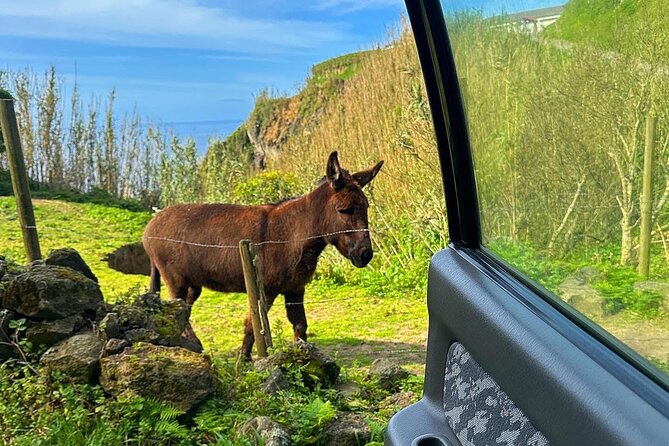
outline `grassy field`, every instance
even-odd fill
[[[347,283],[345,275],[357,273],[354,268],[346,266],[346,261],[339,260],[334,252],[328,252],[315,281],[308,286],[305,299],[310,340],[346,365],[360,367],[367,366],[378,357],[392,357],[420,375],[426,342],[427,314],[422,281],[417,289],[398,292],[385,292],[378,287],[371,289],[363,284]],[[35,212],[43,255],[56,248],[69,247],[76,249],[98,277],[106,300],[112,302],[122,296],[146,291],[148,277],[122,274],[109,268],[103,260],[104,255],[125,244],[139,240],[145,224],[150,218],[150,214],[94,204],[85,204],[46,200],[35,200]],[[208,351],[215,355],[229,356],[235,354],[241,344],[243,320],[247,307],[246,296],[241,294],[225,294],[205,290],[193,309],[192,320],[195,329]],[[13,198],[4,198],[0,199],[0,231],[4,236],[0,243],[0,254],[19,263],[25,263],[20,231]],[[292,329],[285,315],[280,296],[268,315],[277,332],[289,339],[292,335]],[[333,263],[338,269],[337,284],[328,269]]]
[[[319,444],[326,421],[332,419],[339,409],[363,414],[372,430],[371,445],[381,445],[383,430],[390,416],[402,407],[384,402],[392,394],[377,387],[367,376],[368,366],[377,358],[388,358],[416,374],[403,382],[400,390],[409,391],[413,400],[419,398],[422,386],[427,324],[427,313],[424,297],[425,280],[408,283],[399,282],[380,270],[378,257],[366,270],[357,270],[329,249],[305,297],[309,339],[341,365],[341,384],[350,383],[360,390],[350,397],[328,389],[309,390],[302,388],[272,396],[258,390],[265,377],[249,367],[237,364],[237,353],[241,344],[243,320],[247,309],[246,296],[205,291],[193,308],[191,319],[193,327],[217,365],[221,383],[221,393],[201,408],[187,426],[178,424],[172,410],[151,401],[115,401],[104,398],[99,387],[74,387],[59,382],[48,384],[38,375],[0,366],[0,392],[4,394],[0,407],[0,443],[15,445],[51,444],[141,444],[145,445],[184,444],[250,445],[258,443],[240,434],[239,428],[252,416],[267,415],[289,427],[294,444]],[[43,256],[55,248],[68,247],[76,249],[98,277],[105,299],[110,302],[146,291],[149,277],[122,274],[110,269],[103,260],[104,255],[127,243],[138,241],[150,214],[97,204],[67,202],[52,200],[35,200],[34,205]],[[0,255],[19,263],[25,263],[14,199],[0,196]],[[276,346],[286,346],[292,339],[292,331],[279,296],[269,315]]]

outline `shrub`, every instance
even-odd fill
[[[258,174],[240,182],[236,186],[234,192],[234,198],[236,202],[246,204],[261,204],[278,201],[298,195],[299,189],[299,181],[296,175],[289,173],[281,173],[277,171],[271,171]]]

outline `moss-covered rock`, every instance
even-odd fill
[[[48,265],[62,266],[70,268],[81,273],[88,278],[97,283],[98,283],[98,279],[77,251],[71,248],[62,248],[54,250],[50,253],[45,262]]]
[[[79,272],[67,267],[59,266],[37,265],[25,272],[15,277],[8,285],[1,297],[1,306],[26,316],[50,320],[62,319],[73,315],[86,313],[94,316],[99,306],[104,302],[99,285]]]
[[[319,383],[327,387],[335,384],[339,376],[340,370],[340,366],[332,359],[323,354],[313,343],[299,340],[286,348],[267,358],[257,361],[254,365],[257,370],[263,371],[272,370],[278,367],[284,370],[295,367],[298,367],[302,373],[304,383],[308,386],[312,387]]]
[[[11,337],[10,322],[16,318],[16,314],[10,310],[2,309],[0,312],[0,362],[4,361],[16,355],[16,349],[11,345]]]
[[[74,315],[66,318],[53,321],[47,321],[32,323],[26,331],[25,335],[27,340],[31,343],[33,347],[38,347],[43,346],[48,348],[67,338],[78,331],[83,329],[86,325],[85,319],[80,315]]]
[[[148,294],[140,295],[134,302],[129,304],[125,303],[118,304],[113,308],[117,316],[118,333],[114,333],[113,337],[120,336],[132,343],[143,342],[148,342],[159,345],[172,346],[186,346],[181,336],[187,327],[190,314],[190,306],[180,299],[162,300],[155,294]],[[105,323],[105,331],[109,327]]]
[[[103,346],[102,342],[94,332],[91,331],[73,336],[57,344],[46,351],[41,357],[40,362],[50,370],[60,371],[67,376],[74,382],[95,384],[97,382],[99,370],[99,358]]]
[[[128,393],[149,398],[154,398],[183,410],[188,411],[202,402],[217,390],[217,378],[207,357],[179,347],[167,347],[148,344],[137,344],[120,354],[109,356],[101,360],[101,371],[100,382],[105,391],[115,396]]]
[[[366,422],[363,415],[352,413],[343,412],[338,414],[334,420],[329,423],[324,432],[324,445],[329,446],[355,446],[367,444],[371,438],[371,429]]]
[[[118,338],[120,333],[119,318],[118,314],[113,312],[108,312],[102,319],[99,324],[99,331],[103,338],[107,340],[114,338]]]
[[[8,261],[3,257],[5,256],[0,255],[0,305],[2,302],[2,297],[10,282],[17,276],[25,272],[27,269],[24,267],[15,263]]]
[[[397,363],[385,358],[378,358],[371,365],[368,378],[375,380],[378,387],[387,391],[393,392],[399,389],[401,383],[410,376],[410,372],[400,367]]]

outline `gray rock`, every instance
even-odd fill
[[[297,366],[301,368],[304,382],[307,386],[312,387],[318,382],[325,386],[331,386],[335,384],[339,375],[340,369],[339,365],[316,348],[314,344],[299,340],[287,348],[261,361],[257,361],[255,366],[257,370],[271,370],[277,367],[284,368]]]
[[[41,346],[50,347],[65,339],[85,327],[86,322],[82,316],[78,315],[74,315],[66,318],[53,321],[45,321],[31,324],[26,331],[26,339],[32,343],[32,346],[36,348]]]
[[[275,364],[277,361],[275,355],[272,355],[265,358],[260,358],[256,359],[253,363],[253,367],[256,371],[261,372],[271,371],[280,364]]]
[[[349,398],[359,394],[362,390],[360,386],[354,382],[350,381],[346,382],[335,386],[335,390],[337,390],[340,394],[346,398]]]
[[[369,442],[371,438],[371,430],[365,421],[363,416],[359,414],[349,413],[339,413],[335,420],[329,423],[325,430],[324,435],[325,440],[323,445],[330,446],[362,446]]]
[[[7,263],[4,257],[2,256],[0,256],[0,280],[4,277],[7,272]]]
[[[648,280],[649,281],[644,281],[638,282],[634,284],[634,290],[636,291],[643,292],[641,291],[651,292],[662,296],[662,308],[665,312],[669,313],[669,283],[663,282],[652,281]]]
[[[666,298],[669,298],[669,283],[664,282],[660,282],[647,280],[635,283],[634,288],[635,291],[645,291],[655,293],[660,295]]]
[[[284,374],[280,368],[276,368],[262,385],[261,389],[265,392],[272,395],[280,391],[290,389],[290,384]]]
[[[148,342],[161,345],[172,346],[183,346],[191,350],[202,352],[202,347],[194,333],[187,339],[182,338],[182,334],[187,331],[189,326],[190,306],[180,299],[161,300],[157,294],[145,294],[140,296],[131,304],[122,304],[116,305],[114,310],[118,315],[118,323],[120,334],[132,343],[139,342]],[[186,341],[192,341],[192,345]]]
[[[192,409],[206,399],[216,391],[218,381],[208,358],[204,356],[179,347],[168,347],[149,344],[142,344],[125,349],[123,353],[106,357],[101,359],[101,369],[100,382],[105,391],[116,396],[126,393],[157,399],[185,411]]]
[[[409,377],[410,373],[399,366],[390,360],[383,358],[378,358],[372,364],[369,372],[370,378],[374,379],[379,387],[390,392],[397,390],[402,381]]]
[[[66,267],[58,266],[35,266],[26,272],[17,276],[9,284],[2,296],[2,307],[13,310],[20,314],[35,318],[51,320],[62,319],[76,314],[89,313],[94,315],[103,300],[99,285],[79,272]]]
[[[560,297],[566,302],[588,317],[602,317],[605,313],[605,299],[598,291],[589,285],[581,277],[569,277],[559,287]]]
[[[248,421],[242,426],[241,431],[242,435],[253,438],[256,442],[255,444],[263,444],[265,446],[288,446],[292,445],[290,432],[282,425],[265,416],[259,416]],[[258,443],[257,440],[261,440],[263,443]]]
[[[51,265],[68,267],[81,273],[88,278],[97,283],[98,283],[98,279],[85,262],[78,252],[71,248],[60,248],[62,249],[57,249],[51,252],[45,261],[46,265]]]
[[[144,328],[150,325],[150,314],[147,310],[134,305],[121,304],[114,307],[114,312],[118,314],[118,321],[120,329],[122,332],[138,328]]]
[[[118,354],[124,351],[124,349],[130,346],[130,343],[124,339],[120,339],[114,338],[108,340],[105,344],[103,351],[103,356],[108,356]]]
[[[138,242],[131,244],[125,245],[106,255],[103,260],[107,262],[108,266],[113,269],[128,274],[138,274],[150,276],[150,260],[144,249],[142,242]]]
[[[160,339],[160,335],[156,331],[145,328],[136,328],[125,332],[124,337],[129,343],[133,344],[143,342],[157,344]]]
[[[104,335],[104,339],[109,339],[118,338],[120,333],[119,318],[117,313],[112,312],[106,314],[100,322],[99,327],[100,332]]]
[[[418,396],[413,392],[408,391],[404,392],[399,392],[389,396],[379,403],[379,407],[382,409],[392,409],[395,411],[408,406],[418,400]]]
[[[96,384],[99,371],[99,359],[102,348],[102,343],[95,333],[91,331],[73,336],[59,343],[52,347],[43,354],[40,361],[47,369],[60,371],[67,376],[74,382]]]
[[[6,309],[2,309],[0,312],[0,362],[3,362],[15,356],[16,352],[15,348],[11,344],[11,339],[12,333],[9,327],[10,322],[16,318],[16,313]]]

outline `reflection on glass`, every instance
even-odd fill
[[[662,10],[662,1],[625,2],[635,7],[592,6],[593,2],[574,0],[562,7],[498,15],[499,11],[518,12],[518,1],[496,2],[497,11],[456,12],[455,1],[446,13],[465,102],[474,155],[485,245],[655,363],[666,372],[669,368],[669,154],[669,22]]]

